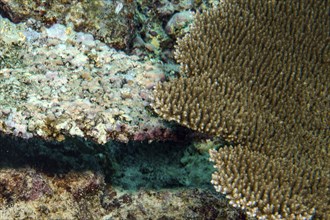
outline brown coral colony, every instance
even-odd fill
[[[154,92],[155,100],[152,107],[158,114],[168,120],[173,120],[192,129],[200,132],[222,137],[229,141],[233,141],[234,145],[210,151],[211,160],[215,163],[217,171],[213,174],[212,181],[217,191],[225,194],[232,204],[245,210],[248,215],[263,219],[304,219],[314,217],[318,219],[326,219],[330,216],[329,195],[330,176],[329,143],[329,100],[328,85],[330,85],[329,65],[322,61],[329,56],[329,1],[255,1],[225,0],[215,9],[197,15],[190,33],[178,42],[176,57],[181,66],[181,76],[168,82],[158,84]]]

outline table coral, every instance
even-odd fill
[[[217,191],[226,195],[233,206],[242,208],[250,216],[260,219],[328,219],[330,215],[329,198],[330,172],[329,145],[329,111],[330,107],[329,96],[330,75],[329,62],[329,33],[330,25],[328,1],[290,1],[224,0],[218,7],[197,15],[192,31],[178,42],[176,56],[181,65],[181,77],[156,85],[153,107],[158,114],[168,120],[172,120],[199,132],[221,137],[231,145],[210,151],[211,160],[215,163],[216,172],[211,177]]]

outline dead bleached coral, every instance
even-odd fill
[[[163,79],[164,75],[161,65],[150,63],[143,63],[135,56],[128,56],[111,48],[96,39],[90,34],[74,32],[72,27],[57,24],[49,28],[43,28],[41,32],[37,32],[22,26],[19,30],[11,23],[11,30],[5,35],[0,35],[0,40],[4,46],[0,51],[4,51],[14,43],[7,42],[11,33],[21,35],[24,46],[17,49],[22,54],[19,63],[14,67],[7,65],[0,69],[0,131],[7,134],[12,134],[26,138],[37,136],[48,139],[64,140],[65,135],[91,138],[100,143],[106,143],[110,138],[125,142],[131,139],[157,139],[156,135],[161,139],[174,138],[169,129],[158,119],[150,114],[146,108],[150,101],[151,87],[158,81]],[[1,62],[12,62],[4,56]],[[152,130],[158,131],[157,135]]]

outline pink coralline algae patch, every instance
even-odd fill
[[[90,195],[94,195],[95,194],[100,190],[104,188],[105,184],[104,180],[104,176],[98,173],[96,173],[89,171],[85,171],[87,172],[79,173],[71,172],[67,174],[62,178],[57,178],[55,183],[54,184],[58,187],[65,189],[67,191],[72,194],[73,198],[78,201]]]
[[[134,141],[153,140],[163,140],[163,141],[167,140],[178,141],[178,137],[168,128],[163,128],[155,127],[157,128],[153,128],[145,129],[145,131],[139,132],[135,134],[134,133],[133,139]]]
[[[30,200],[35,200],[39,198],[44,195],[49,195],[53,192],[52,191],[50,187],[43,178],[39,173],[39,175],[34,173],[33,172],[31,177],[25,181],[26,184],[24,185],[26,193],[25,192],[22,196],[23,199]]]
[[[40,33],[24,27],[22,23],[19,29],[15,30],[15,26],[7,33],[7,37],[13,32],[17,35],[22,36],[19,42],[21,58],[19,65],[12,68],[1,68],[0,73],[0,132],[26,138],[37,137],[50,140],[62,141],[68,136],[76,136],[91,139],[98,143],[103,144],[110,140],[117,140],[125,143],[131,140],[157,140],[176,139],[175,135],[171,133],[171,129],[166,126],[163,121],[154,115],[148,107],[152,99],[151,95],[154,85],[165,78],[165,71],[161,64],[140,61],[137,56],[130,56],[109,47],[100,41],[96,40],[89,34],[75,32],[69,27],[57,24],[47,29],[43,28]]]

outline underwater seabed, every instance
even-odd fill
[[[177,64],[173,64],[173,47],[176,37],[183,35],[192,19],[191,13],[184,12],[174,16],[176,11],[204,7],[202,2],[192,4],[183,1],[178,3],[169,2],[173,7],[170,17],[165,6],[155,8],[153,0],[149,6],[145,1],[137,1],[136,9],[138,15],[140,10],[148,14],[140,17],[139,24],[147,24],[146,19],[155,24],[150,27],[142,27],[141,31],[136,30],[136,40],[128,39],[135,35],[122,22],[129,24],[132,19],[128,17],[132,4],[125,4],[121,12],[107,14],[114,19],[97,19],[92,15],[76,30],[77,16],[83,15],[70,10],[67,23],[55,22],[62,19],[65,14],[61,9],[58,13],[57,3],[49,3],[48,12],[37,2],[40,14],[36,14],[35,5],[26,1],[22,2],[27,13],[22,17],[21,8],[9,1],[10,8],[0,5],[0,18],[0,86],[0,220],[7,219],[244,219],[243,214],[230,206],[224,196],[216,192],[210,182],[213,165],[209,160],[207,151],[198,150],[193,143],[179,142],[182,135],[150,111],[149,106],[152,99],[152,91],[156,83],[176,74],[179,68]],[[94,27],[97,22],[105,22],[110,25],[100,25],[108,30],[96,32],[97,28],[90,30],[89,25]],[[49,112],[53,112],[62,119],[57,121],[49,117]],[[124,52],[130,44],[134,45],[130,56]],[[162,23],[167,24],[167,30],[162,30]],[[184,24],[178,23],[183,17]],[[110,3],[109,8],[116,9]],[[29,20],[23,23],[23,17]],[[73,4],[73,9],[80,4]],[[47,141],[52,137],[55,141]],[[163,64],[160,60],[168,61]]]
[[[213,165],[208,160],[207,152],[201,153],[190,143],[158,142],[130,142],[126,144],[115,141],[102,145],[76,138],[68,139],[62,142],[50,142],[33,138],[28,140],[6,136],[0,136],[0,219],[144,219],[244,219],[243,214],[231,207],[223,196],[215,192],[210,182]]]

